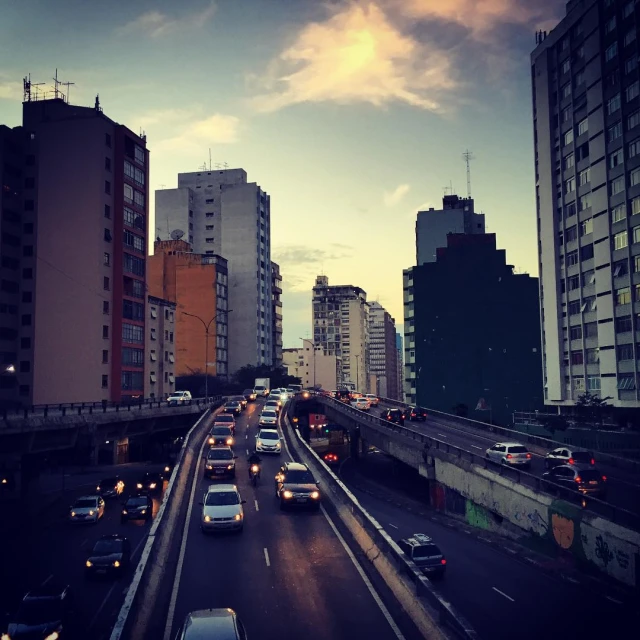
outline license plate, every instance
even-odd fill
[[[216,474],[220,474],[220,475],[224,473],[224,470],[220,469],[216,469],[215,472]]]
[[[589,484],[592,485],[596,485],[597,483],[597,481],[593,480],[589,481]]]
[[[299,502],[303,502],[301,503],[307,502],[307,499],[305,498],[297,498],[296,501]]]
[[[98,569],[97,568],[96,573],[105,574],[106,574],[107,570],[105,569]]]

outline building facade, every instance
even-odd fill
[[[474,200],[470,198],[461,198],[456,195],[444,195],[442,209],[438,210],[431,208],[426,211],[418,211],[416,223],[416,257],[418,265],[436,261],[436,249],[447,246],[447,235],[451,233],[458,234],[485,234],[485,216],[474,212]]]
[[[273,327],[272,340],[271,342],[273,351],[272,358],[272,363],[274,368],[278,368],[283,366],[283,346],[282,303],[281,297],[282,293],[282,277],[280,273],[280,266],[276,263],[272,261],[271,266],[272,280],[271,284],[272,292],[272,311]]]
[[[359,392],[367,392],[369,384],[369,306],[366,300],[366,292],[361,288],[351,285],[329,285],[328,276],[317,276],[312,298],[314,342],[317,347],[321,348],[324,354],[337,357],[340,363],[337,384],[346,383],[354,383]]]
[[[233,320],[229,325],[229,370],[232,374],[244,365],[273,365],[273,357],[276,352],[272,341],[276,332],[274,328],[270,227],[270,196],[255,183],[247,183],[247,173],[242,169],[230,169],[184,173],[178,174],[178,189],[156,190],[156,239],[167,240],[182,238],[190,242],[196,254],[225,256],[228,261],[229,293],[229,306],[233,311]]]
[[[228,299],[228,282],[227,261],[219,256],[193,253],[189,244],[183,240],[155,241],[154,254],[148,257],[148,274],[149,290],[151,295],[175,304],[175,376],[209,373],[209,375],[225,377],[229,375],[228,361],[230,350],[228,338],[230,325],[235,319],[231,320]],[[156,339],[149,335],[152,342]]]
[[[401,373],[398,367],[398,353],[396,345],[396,331],[394,318],[377,302],[370,302],[369,307],[369,366],[370,375],[374,377],[375,384],[370,384],[370,391],[381,397],[400,400],[402,396],[398,396],[399,380]]]
[[[176,344],[176,303],[149,295],[147,300],[148,322],[148,338],[146,342],[145,356],[148,372],[145,376],[145,398],[163,399],[169,396],[175,390]]]
[[[640,85],[638,74],[638,28],[636,3],[622,0],[572,0],[566,4],[567,14],[552,32],[537,34],[537,46],[531,55],[537,215],[545,404],[557,407],[572,407],[584,392],[610,398],[609,403],[617,408],[639,409],[638,371],[640,335]]]
[[[335,390],[337,386],[338,374],[340,366],[340,359],[334,355],[326,355],[320,346],[314,346],[314,342],[309,339],[303,339],[303,347],[286,349],[283,350],[283,364],[287,369],[289,375],[299,377],[304,388],[315,388],[327,390]]]
[[[396,333],[396,344],[398,368],[397,391],[397,398],[402,401],[405,401],[404,392],[404,347],[403,345],[404,341],[402,336],[400,333]]]

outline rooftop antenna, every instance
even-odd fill
[[[470,167],[470,163],[474,158],[473,153],[467,149],[462,156],[466,163],[467,183],[467,197],[471,199],[471,184]]]
[[[64,82],[60,81],[59,84],[65,86],[66,86],[66,92],[67,90],[66,96],[66,100],[67,104],[70,104],[69,95],[70,97],[70,86],[75,85],[75,83],[73,82]],[[64,93],[63,96],[64,98]]]
[[[443,188],[445,197],[447,194],[448,189],[449,191],[449,186],[444,186]]]
[[[55,71],[54,82],[54,95],[56,99],[59,97],[59,87],[60,81],[58,80],[57,67]]]
[[[161,184],[160,186],[159,184],[160,189],[164,189],[166,185],[165,184]]]
[[[33,83],[29,73],[28,77],[23,78],[23,101],[31,103],[32,99],[37,100],[37,96],[38,92],[37,87],[42,85],[45,83]],[[32,88],[35,88],[33,96],[32,93]]]
[[[209,148],[209,171],[211,171],[212,162],[211,155],[211,148]]]

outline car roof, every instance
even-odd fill
[[[277,415],[275,411],[276,410],[266,409],[262,411],[261,414],[276,415]]]
[[[234,415],[226,413],[222,413],[215,416],[215,420],[224,418],[225,420],[230,421],[232,420],[235,421]]]
[[[102,535],[98,540],[98,541],[103,540],[115,540],[124,541],[128,539],[123,535],[119,534],[105,534],[107,535]]]
[[[215,484],[209,485],[207,489],[207,493],[212,493],[233,491],[238,492],[237,485],[228,483],[226,484]]]
[[[522,443],[518,442],[510,442],[506,441],[508,442],[498,442],[493,445],[494,446],[499,445],[511,447],[512,446],[525,446],[526,449],[526,445]]]
[[[97,495],[85,495],[79,497],[75,500],[76,502],[82,500],[97,500],[101,497]]]
[[[309,470],[306,464],[299,463],[295,462],[288,462],[284,463],[284,465],[287,470]]]
[[[23,600],[49,599],[59,599],[67,595],[69,589],[69,585],[58,585],[50,583],[51,584],[42,585],[31,590],[24,596]]]
[[[187,640],[209,640],[214,637],[217,640],[236,640],[238,637],[237,625],[235,612],[231,609],[217,609],[199,610],[189,613],[186,618],[184,623],[185,633],[183,637]]]
[[[277,429],[261,428],[260,429],[260,433],[264,432],[269,433],[273,433],[277,435],[278,435],[278,431]]]

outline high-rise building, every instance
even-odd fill
[[[51,98],[25,80],[25,101],[23,105],[23,129],[27,137],[23,167],[16,166],[24,185],[22,210],[13,210],[19,196],[13,196],[9,210],[21,216],[21,235],[3,231],[3,257],[12,258],[20,246],[21,274],[19,309],[19,342],[16,366],[20,397],[25,403],[38,404],[108,400],[115,401],[144,395],[144,360],[134,351],[144,353],[146,285],[148,151],[145,139],[105,116],[97,98],[94,107],[70,105],[57,87]]]
[[[175,332],[176,376],[207,373],[211,375],[225,377],[229,374],[228,365],[229,346],[228,342],[229,326],[232,322],[229,317],[227,260],[219,256],[198,254],[191,251],[191,246],[183,240],[155,241],[154,254],[148,257],[148,272],[149,292],[153,296],[176,304]],[[158,339],[153,333],[149,336],[152,343]]]
[[[396,335],[396,342],[397,356],[398,368],[397,393],[397,398],[400,400],[404,400],[404,355],[403,338],[399,331]]]
[[[230,169],[182,173],[178,174],[178,189],[156,190],[156,238],[163,240],[180,239],[188,240],[196,254],[224,256],[228,261],[229,285],[229,308],[233,310],[233,316],[229,324],[229,372],[233,373],[245,365],[272,365],[275,350],[272,343],[274,332],[271,253],[270,248],[270,196],[255,183],[247,183],[247,173],[242,169]]]
[[[361,288],[351,285],[329,285],[328,276],[318,276],[313,291],[313,332],[315,345],[322,348],[324,354],[337,356],[340,360],[337,384],[352,383],[360,393],[368,391],[369,375],[368,345],[369,313],[369,306],[366,301],[366,292]]]
[[[318,388],[331,391],[336,389],[340,364],[340,359],[334,355],[326,355],[323,351],[322,347],[314,344],[313,340],[303,338],[303,347],[283,349],[283,365],[287,368],[288,374],[300,378],[302,386],[306,388]]]
[[[399,385],[398,380],[401,376],[398,366],[398,353],[396,345],[396,331],[394,318],[377,302],[369,302],[369,360],[370,374],[375,376],[375,386],[372,385],[371,391],[381,397],[399,400],[398,389]]]
[[[485,216],[474,212],[474,200],[470,198],[461,198],[454,194],[443,196],[443,208],[438,210],[431,208],[426,211],[418,211],[416,225],[416,256],[418,265],[436,261],[436,249],[447,246],[447,235],[451,233],[458,234],[485,234]]]
[[[608,398],[614,407],[637,409],[640,405],[638,374],[640,331],[640,144],[640,81],[638,77],[638,15],[635,2],[616,0],[569,0],[565,16],[553,31],[537,33],[537,45],[531,55],[535,157],[535,168],[545,402],[549,405],[570,407],[586,392]]]
[[[496,234],[475,235],[449,234],[447,248],[438,249],[436,262],[418,266],[405,275],[405,292],[414,298],[412,341],[405,344],[405,377],[415,383],[407,396],[407,402],[450,413],[456,412],[464,405],[470,417],[506,425],[511,423],[513,409],[533,410],[542,406],[542,393],[538,280],[526,274],[514,274],[512,266],[507,264],[505,251],[496,249]]]
[[[148,373],[145,377],[145,398],[163,399],[175,392],[176,346],[176,303],[152,296],[148,296],[148,333],[145,351],[145,359],[148,364]]]
[[[283,332],[282,319],[282,303],[281,299],[282,291],[282,277],[280,273],[280,267],[276,262],[271,262],[272,284],[272,312],[273,324],[272,347],[273,351],[272,358],[272,364],[274,368],[280,368],[283,364],[283,340],[282,336]]]

